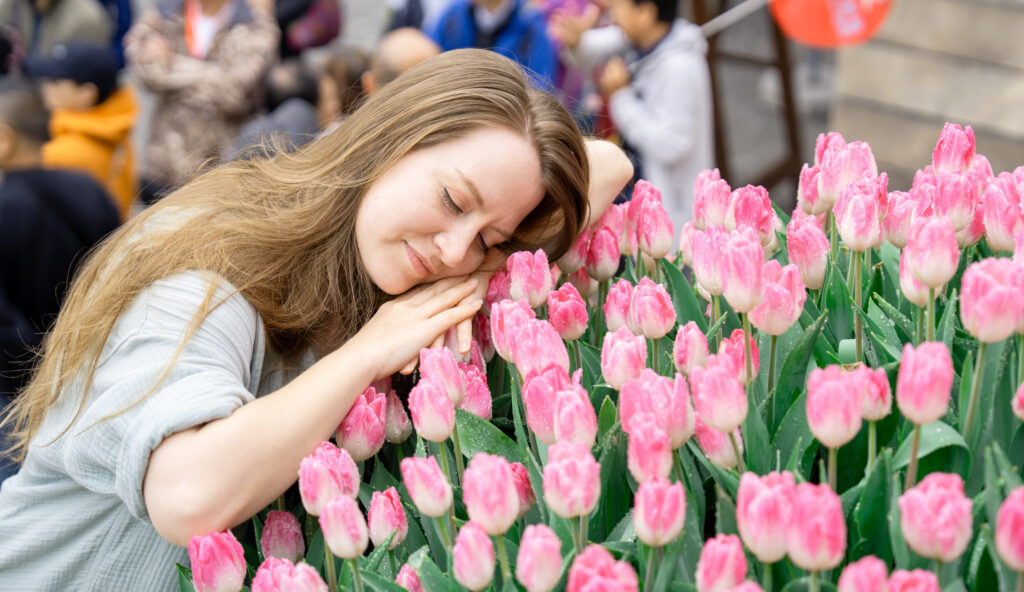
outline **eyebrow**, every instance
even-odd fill
[[[463,183],[468,189],[471,196],[479,209],[484,209],[484,202],[478,188],[460,169],[456,168],[455,171]],[[500,229],[492,227],[493,231],[501,236],[503,241],[507,241],[511,239],[512,235]]]

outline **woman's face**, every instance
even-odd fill
[[[481,127],[460,138],[411,152],[400,159],[369,187],[356,216],[356,238],[361,260],[375,284],[387,294],[400,294],[419,284],[473,272],[480,266],[488,249],[508,239],[528,213],[538,205],[544,194],[538,154],[527,140],[512,131],[497,127]]]

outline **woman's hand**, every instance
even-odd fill
[[[421,349],[443,342],[444,336],[449,327],[464,322],[468,324],[483,302],[482,297],[476,294],[482,282],[475,278],[462,276],[440,280],[431,284],[420,286],[382,305],[368,323],[347,343],[368,357],[377,380],[400,370],[405,374],[414,370]],[[485,281],[482,289],[486,291]]]

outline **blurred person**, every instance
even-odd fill
[[[421,62],[440,53],[440,47],[420,30],[408,26],[388,32],[379,41],[371,58],[369,69],[362,75],[362,84],[365,94],[371,95],[384,85],[394,80],[402,73]]]
[[[387,5],[390,11],[388,31],[406,27],[418,28],[422,31],[432,31],[452,0],[387,0]]]
[[[556,81],[557,55],[556,49],[548,35],[547,22],[542,12],[528,4],[526,0],[454,0],[442,14],[436,26],[427,33],[444,51],[460,48],[473,48],[490,49],[514,60],[524,67],[534,86],[543,90],[553,89]]]
[[[49,55],[57,45],[65,44],[75,41],[92,41],[105,44],[112,42],[114,27],[108,12],[98,0],[0,0],[0,24],[12,27],[17,33],[27,55]]]
[[[266,76],[264,86],[265,113],[243,125],[238,136],[225,151],[224,158],[229,160],[269,155],[271,144],[282,150],[292,150],[315,138],[320,130],[317,108],[318,100],[318,79],[298,58],[289,58],[271,67]]]
[[[324,46],[338,37],[343,25],[343,0],[275,0],[274,9],[276,19],[281,32],[280,49],[280,57],[285,58],[298,56],[307,49]]]
[[[676,235],[680,234],[683,225],[692,218],[693,186],[700,171],[714,167],[713,105],[706,53],[707,45],[699,27],[677,16],[677,0],[611,0],[610,9],[614,26],[592,28],[600,17],[599,8],[591,5],[578,17],[565,13],[555,16],[552,23],[553,34],[565,44],[567,59],[588,69],[605,63],[597,82],[598,91],[608,100],[612,120],[622,138],[640,156],[636,176],[646,179],[661,190],[664,204],[673,221]]]
[[[275,58],[279,36],[278,28],[267,6],[260,0],[158,0],[157,8],[139,18],[126,37],[126,54],[131,73],[154,97],[154,105],[148,142],[143,148],[139,166],[140,196],[147,205],[182,184],[202,167],[220,157],[223,149],[236,137],[241,126],[252,117],[261,103],[261,84],[266,71]]]
[[[51,328],[65,295],[68,284],[87,251],[118,226],[119,220],[116,208],[102,188],[89,177],[75,172],[43,168],[43,147],[48,139],[48,115],[36,90],[25,83],[7,79],[0,82],[0,170],[3,174],[0,184],[0,282],[0,418],[28,380],[37,350],[42,347],[45,335]],[[17,463],[0,456],[0,483],[17,469]],[[7,446],[8,429],[0,429],[0,445]]]
[[[110,47],[92,42],[77,42],[56,47],[49,57],[31,56],[26,62],[27,74],[41,81],[43,101],[51,113],[50,126],[51,139],[43,148],[43,162],[47,167],[76,169],[88,173],[103,185],[114,198],[122,220],[128,217],[136,192],[136,184],[131,137],[137,114],[137,105],[132,88],[118,86],[118,68],[116,55]]]
[[[331,48],[326,57],[323,69],[318,78],[318,98],[317,111],[321,129],[325,133],[331,132],[350,114],[358,107],[364,97],[363,76],[369,67],[370,54],[361,48],[347,44],[341,44]]]

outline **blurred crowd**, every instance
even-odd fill
[[[143,11],[133,0],[0,0],[0,407],[12,400],[30,373],[34,353],[43,346],[69,280],[86,251],[129,218],[222,160],[256,158],[297,148],[337,128],[360,103],[409,68],[439,52],[464,47],[492,48],[523,65],[535,85],[559,96],[587,134],[620,140],[633,160],[637,174],[660,188],[677,231],[691,217],[693,184],[699,171],[714,167],[713,119],[705,41],[698,27],[680,18],[680,0],[388,0],[389,20],[371,52],[345,39],[346,6],[342,0],[155,0]]]

